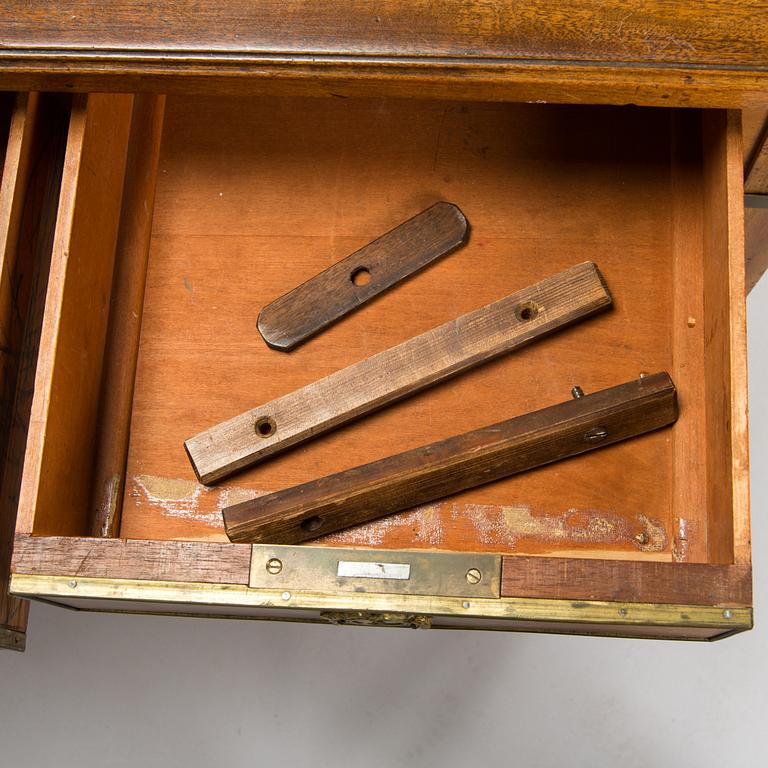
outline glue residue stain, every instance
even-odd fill
[[[132,493],[137,506],[148,505],[159,510],[167,517],[179,518],[200,523],[219,530],[223,530],[222,508],[263,495],[265,491],[234,487],[216,488],[209,488],[191,480],[143,474],[134,477]]]
[[[440,504],[430,504],[410,511],[389,516],[325,536],[319,544],[337,544],[375,547],[383,544],[389,536],[404,533],[411,537],[415,546],[426,544],[436,546],[442,543],[443,539],[442,517],[440,513]]]
[[[672,555],[675,562],[686,562],[689,557],[689,544],[691,523],[684,518],[678,518],[677,523],[677,530],[673,538],[672,547]]]
[[[471,539],[486,548],[517,549],[521,541],[535,541],[541,543],[583,544],[632,545],[645,552],[655,552],[663,550],[667,543],[667,536],[662,523],[639,513],[632,521],[617,514],[571,508],[557,514],[536,514],[530,505],[433,504],[402,513],[393,515],[323,537],[319,544],[370,546],[374,547],[396,542],[401,546],[404,539],[410,539],[409,545],[417,547],[434,547],[449,546],[457,531],[466,530]]]
[[[160,508],[166,516],[191,520],[204,523],[213,527],[218,527],[222,525],[220,512],[203,512],[199,510],[201,496],[210,492],[207,488],[193,481],[144,474],[134,477],[134,487],[140,491],[141,495],[137,495],[137,504],[142,505],[142,495],[147,503]]]
[[[219,498],[217,502],[217,506],[220,511],[226,507],[250,500],[267,493],[266,491],[257,490],[239,487],[226,487],[219,490]]]
[[[658,520],[654,520],[642,514],[638,516],[640,521],[645,527],[645,531],[647,535],[647,543],[638,546],[641,551],[648,552],[656,552],[663,551],[667,543],[667,535],[662,524]]]
[[[562,512],[539,514],[528,504],[499,505],[434,503],[382,518],[322,537],[316,544],[376,547],[396,542],[398,546],[437,548],[450,546],[458,531],[485,548],[513,551],[527,542],[559,544],[633,546],[641,551],[650,553],[663,551],[669,541],[662,521],[640,513],[628,518],[615,513],[588,509],[570,508]],[[192,480],[143,474],[133,477],[131,493],[137,507],[148,506],[166,516],[201,524],[223,533],[222,510],[226,507],[264,495],[269,491],[237,487],[208,488]],[[676,561],[687,558],[687,522],[679,519],[671,551]]]

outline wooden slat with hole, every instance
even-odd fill
[[[667,373],[660,373],[553,406],[336,474],[224,508],[223,513],[226,531],[231,541],[258,543],[295,544],[423,504],[521,472],[619,442],[673,424],[679,414],[675,387]]]
[[[441,201],[411,218],[264,307],[259,313],[257,326],[266,343],[274,349],[289,351],[406,278],[463,244],[466,240],[468,225],[463,213],[456,205]]]
[[[462,316],[286,395],[214,426],[185,441],[185,447],[197,476],[203,484],[211,484],[259,461],[321,434],[549,335],[608,308],[611,303],[611,296],[597,267],[592,262],[585,262],[518,291],[500,300]]]
[[[385,0],[374,7],[348,0],[331,3],[287,4],[281,0],[217,2],[154,4],[146,0],[121,0],[103,8],[79,2],[76,13],[55,3],[10,3],[0,14],[0,24],[5,30],[0,58],[2,87],[124,91],[140,90],[232,93],[275,92],[302,94],[431,96],[461,98],[741,107],[751,103],[768,104],[768,33],[763,22],[764,4],[758,0],[707,4],[696,1],[588,0],[565,5],[554,0],[528,2],[420,2]]]
[[[558,599],[681,604],[747,606],[752,605],[751,567],[747,565],[716,565],[691,563],[683,564],[664,562],[610,561],[585,559],[514,556],[507,556],[502,559],[502,597],[529,597]]]
[[[13,572],[17,573],[59,575],[74,577],[104,578],[247,585],[249,578],[251,547],[246,545],[192,542],[168,542],[70,537],[52,537],[18,536],[14,546]]]

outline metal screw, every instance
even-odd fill
[[[68,586],[71,588],[76,588],[77,586],[77,581],[75,580],[71,580],[68,582]]]
[[[722,614],[725,619],[729,619],[733,618],[733,614],[732,610],[728,609],[725,609]]]
[[[687,320],[687,324],[689,328],[694,328],[696,324],[696,320],[693,316],[689,316]]]
[[[584,397],[584,392],[580,386],[577,385],[572,387],[571,392],[573,399],[579,399]]]
[[[470,606],[470,602],[468,601],[464,601],[462,604],[463,608],[468,609]]]
[[[585,442],[594,443],[599,442],[605,439],[608,435],[607,430],[603,427],[598,427],[591,429],[585,433],[584,438]]]
[[[639,545],[644,546],[649,543],[649,535],[645,532],[641,532],[635,536],[635,539]]]
[[[472,568],[467,571],[466,576],[466,580],[471,584],[476,584],[480,582],[482,578],[482,574],[480,570],[476,568]]]
[[[626,608],[622,608],[618,609],[618,614],[623,617],[627,616],[628,614],[628,612]]]
[[[286,600],[290,600],[291,596],[291,593],[287,591],[286,591],[281,594],[282,599],[288,601]]]
[[[645,371],[641,371],[639,374],[639,378],[642,379],[647,377],[650,375],[649,373]]]
[[[281,561],[277,558],[270,558],[266,564],[266,568],[267,572],[274,575],[279,573],[282,569],[283,565]]]

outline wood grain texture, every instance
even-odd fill
[[[94,465],[90,507],[90,529],[92,535],[112,538],[119,532],[119,516],[125,483],[125,468],[134,385],[154,203],[154,195],[163,119],[165,97],[139,93],[134,99],[119,228],[115,250],[115,268],[112,280],[111,303],[105,350],[94,455]]]
[[[670,372],[678,390],[678,397],[683,405],[679,419],[672,434],[674,457],[672,510],[674,515],[670,528],[672,557],[678,562],[708,562],[707,537],[696,534],[708,527],[707,485],[705,452],[700,449],[706,440],[706,415],[703,408],[687,407],[692,403],[706,402],[706,381],[703,368],[705,339],[700,329],[705,321],[704,316],[703,234],[704,216],[702,194],[702,135],[701,113],[687,110],[677,110],[673,116],[672,151],[674,159],[671,177],[673,197],[672,205],[674,248],[672,263],[672,277],[673,293],[668,316],[672,338],[673,364]]]
[[[263,459],[381,408],[607,309],[611,303],[611,297],[596,266],[590,262],[585,262],[514,293],[492,304],[469,313],[273,401],[213,427],[187,440],[184,444],[198,478],[205,484],[213,483]]]
[[[69,102],[67,97],[20,95],[10,127],[8,149],[0,194],[0,208],[3,212],[0,281],[3,362],[0,379],[0,518],[0,626],[8,628],[7,638],[17,647],[27,625],[28,603],[7,595],[8,576],[33,392],[35,374],[63,161]]]
[[[82,534],[86,531],[89,503],[95,431],[117,235],[133,96],[93,94],[86,97],[77,96],[72,108],[41,338],[34,396],[19,507],[17,532]]]
[[[743,203],[743,161],[740,112],[707,112],[703,117],[704,177],[704,297],[706,408],[706,444],[707,506],[709,510],[708,563],[750,563],[749,486],[749,467],[747,413],[746,324],[744,256]]]
[[[749,155],[747,155],[748,165],[746,169],[744,189],[746,194],[763,194],[768,195],[768,118]]]
[[[746,208],[744,213],[745,219],[744,225],[745,229],[745,255],[746,287],[748,292],[756,285],[768,268],[768,209],[756,208]]]
[[[8,595],[8,583],[16,513],[16,498],[10,482],[5,481],[6,454],[19,451],[19,440],[13,441],[13,409],[19,372],[20,355],[29,300],[32,271],[23,256],[20,263],[18,241],[28,182],[31,174],[31,155],[36,122],[38,95],[34,94],[4,94],[0,103],[0,148],[4,149],[0,183],[0,647],[23,648],[27,624],[28,602]],[[12,457],[9,463],[13,463],[18,457]]]
[[[686,221],[685,208],[701,208],[701,158],[691,160],[692,195],[670,185],[674,165],[687,161],[670,153],[670,137],[678,133],[681,145],[700,141],[670,110],[366,99],[167,98],[132,417],[127,476],[120,535],[128,538],[226,541],[220,508],[257,495],[285,488],[562,401],[575,383],[589,393],[638,376],[639,371],[674,370],[670,308],[692,283],[683,272],[673,272],[677,223]],[[613,310],[279,455],[210,490],[198,484],[181,445],[187,436],[260,402],[270,401],[540,279],[587,258],[598,263],[616,299]],[[366,546],[669,560],[677,516],[673,494],[701,453],[674,453],[676,430],[662,430],[580,458],[544,467],[318,540],[327,546]],[[268,349],[253,330],[254,285],[263,304],[322,270],[338,253],[351,253],[391,225],[437,199],[457,200],[474,228],[468,245],[288,355]],[[702,419],[704,402],[687,399],[681,418]],[[702,366],[703,342],[691,344],[690,366]],[[685,331],[703,340],[703,322]],[[691,533],[692,547],[707,532]],[[672,274],[682,275],[678,294]]]
[[[768,200],[768,117],[763,110],[753,110],[755,114],[751,115],[753,123],[750,127],[749,136],[753,138],[745,148],[745,193],[752,194],[766,195]],[[751,291],[768,268],[768,208],[745,208],[745,254],[746,286],[747,292]],[[745,142],[749,137],[745,134]]]
[[[668,374],[660,373],[441,441],[301,485],[234,505],[222,510],[227,534],[233,542],[294,544],[410,508],[508,476],[596,449],[670,425],[678,418],[676,390]]]
[[[729,369],[730,379],[729,428],[732,462],[729,468],[732,484],[733,561],[737,564],[751,564],[752,553],[751,538],[750,477],[748,398],[747,334],[744,213],[743,202],[743,151],[741,113],[736,110],[728,110],[721,128],[725,138],[723,155],[716,156],[725,165],[725,214],[727,218],[728,239],[725,254],[727,260]]]
[[[316,93],[373,93],[385,88],[392,94],[470,98],[545,99],[566,101],[724,106],[767,102],[765,0],[730,0],[715,4],[687,0],[671,3],[654,0],[581,0],[566,6],[553,0],[535,0],[529,3],[447,0],[383,0],[374,6],[349,0],[324,3],[237,0],[223,4],[208,0],[154,4],[146,0],[120,0],[105,7],[83,0],[65,5],[14,1],[2,8],[0,24],[4,28],[1,85],[5,88],[51,87],[89,90],[228,91],[253,92],[263,88],[302,89]]]
[[[761,140],[768,128],[768,109],[759,107],[750,107],[742,110],[742,129],[744,144],[745,177],[749,169],[752,160],[756,155],[762,144]]]
[[[746,565],[721,565],[626,561],[609,561],[585,559],[509,556],[502,559],[502,597],[530,597],[560,599],[658,603],[667,604],[752,606],[751,568]]]
[[[464,243],[468,234],[466,218],[458,207],[446,202],[438,202],[269,304],[259,312],[257,326],[266,343],[272,348],[287,351],[294,348],[342,317],[357,309],[386,290]]]
[[[70,537],[18,536],[15,543],[12,569],[14,573],[81,577],[226,584],[248,584],[250,568],[251,548],[247,546],[215,543],[140,541]]]

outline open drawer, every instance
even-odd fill
[[[72,109],[18,514],[11,583],[13,593],[85,609],[416,626],[481,628],[700,639],[720,637],[751,626],[741,132],[738,112],[641,108],[343,98],[90,95],[76,98]],[[565,400],[574,384],[592,392],[660,369],[669,371],[679,390],[680,419],[672,428],[479,488],[288,550],[227,543],[220,514],[223,506]],[[182,441],[214,424],[587,259],[598,264],[615,299],[612,310],[302,446],[208,489],[197,483]],[[440,198],[459,204],[472,225],[470,243],[289,354],[267,348],[255,328],[260,307]],[[408,564],[414,576],[407,588],[395,581],[337,577],[338,560]]]

